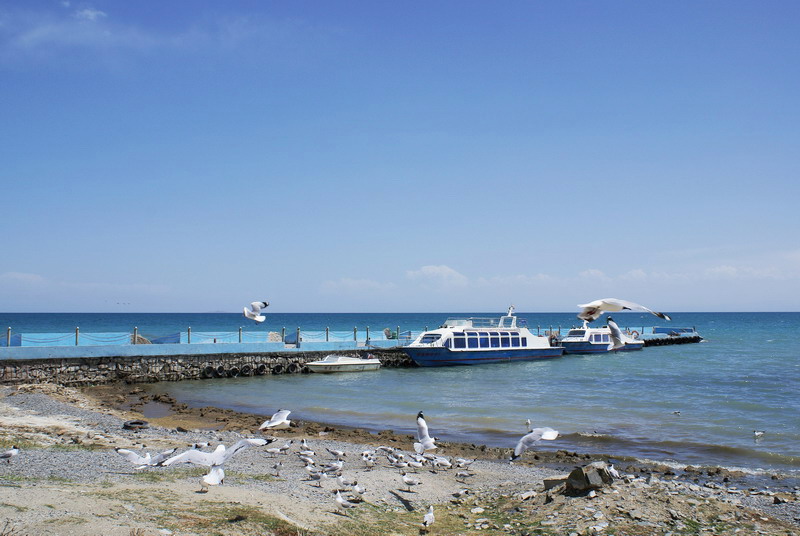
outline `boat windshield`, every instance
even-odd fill
[[[441,338],[441,334],[424,334],[420,340],[420,344],[431,344],[437,341]]]
[[[581,330],[573,329],[568,332],[567,337],[583,337],[585,334],[585,330]]]

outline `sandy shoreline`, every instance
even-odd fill
[[[190,442],[232,443],[241,437],[257,437],[263,417],[212,408],[193,409],[177,404],[165,395],[153,401],[133,385],[102,386],[82,391],[46,385],[3,389],[0,405],[0,441],[5,448],[18,443],[22,452],[9,463],[0,463],[0,508],[8,528],[4,534],[185,534],[419,534],[423,514],[433,504],[437,519],[430,534],[700,534],[705,527],[712,533],[763,534],[800,534],[800,491],[783,484],[777,475],[768,487],[748,484],[745,476],[708,468],[676,474],[668,468],[617,460],[622,478],[590,495],[566,494],[561,486],[545,491],[543,481],[565,475],[571,468],[591,462],[595,457],[564,452],[526,453],[519,464],[507,463],[508,450],[475,445],[441,444],[438,455],[476,459],[470,469],[474,476],[456,478],[456,470],[421,469],[414,476],[423,483],[406,492],[397,470],[384,463],[369,471],[360,460],[359,452],[382,444],[411,452],[412,436],[332,427],[309,422],[270,434],[278,447],[292,440],[291,454],[272,457],[259,448],[248,449],[225,464],[226,481],[203,494],[197,493],[204,468],[180,467],[155,467],[137,471],[112,449],[116,446],[151,452],[169,448],[185,449]],[[311,481],[294,452],[301,438],[307,439],[320,461],[332,459],[324,449],[336,448],[347,452],[344,474],[367,488],[363,502],[346,515],[338,512],[333,497],[335,481],[324,482],[321,488]],[[145,430],[124,430],[123,422],[144,417],[138,411],[145,404],[162,404],[164,416],[150,420]],[[283,465],[277,477],[272,466],[279,460]],[[464,497],[453,496],[463,488],[471,491]]]

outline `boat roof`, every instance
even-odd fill
[[[499,317],[470,317],[464,318],[452,317],[447,319],[441,328],[506,328],[527,327],[527,322],[523,319],[518,319],[514,314],[514,307],[511,306],[506,314]]]

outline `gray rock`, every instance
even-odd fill
[[[577,468],[570,473],[566,481],[566,491],[576,493],[583,493],[593,489],[595,490],[611,484],[614,479],[612,472],[613,468],[604,462],[595,462],[588,465]]]

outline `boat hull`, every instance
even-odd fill
[[[307,364],[308,368],[313,372],[318,373],[345,372],[355,372],[375,370],[380,368],[380,363],[376,364],[361,364],[357,365],[349,364],[327,365],[315,365]]]
[[[562,341],[561,343],[564,348],[564,353],[569,354],[605,353],[613,351],[628,351],[641,350],[644,346],[644,342],[630,343],[624,345],[623,347],[613,350],[610,345],[605,343],[600,344],[582,341],[580,342],[574,342]]]
[[[533,348],[535,349],[526,348],[503,350],[451,351],[450,349],[441,347],[404,347],[403,351],[420,366],[430,367],[437,366],[471,365],[549,359],[561,357],[564,351],[563,347]]]

